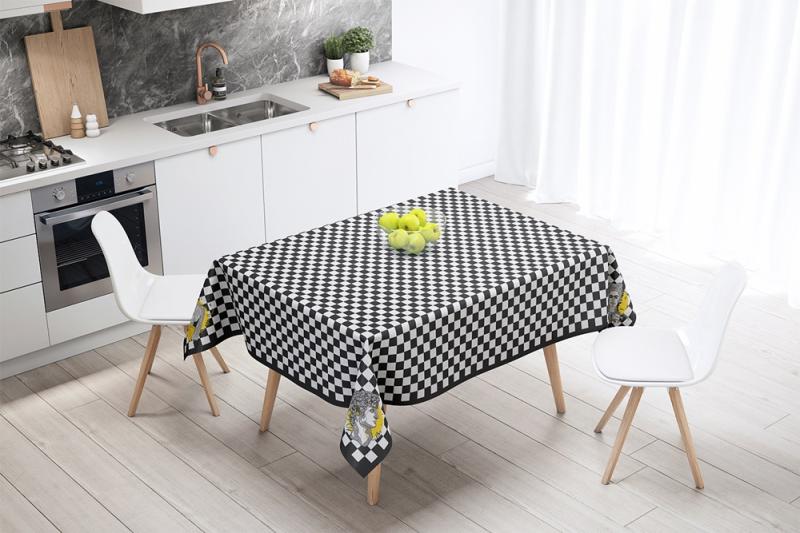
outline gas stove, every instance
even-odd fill
[[[40,136],[29,131],[24,135],[15,137],[9,136],[5,139],[0,139],[0,181],[64,166],[71,165],[85,161],[68,150],[50,141],[46,141]]]

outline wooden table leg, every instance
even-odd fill
[[[367,503],[371,506],[377,505],[379,503],[380,495],[380,481],[382,464],[378,464],[367,476]]]
[[[544,347],[544,354],[550,381],[556,407],[557,413],[562,414],[566,412],[565,404],[559,366],[557,352],[555,343]]]
[[[268,375],[260,423],[260,431],[265,432],[268,430],[270,421],[274,407],[279,384],[281,376],[278,372],[270,369]]]

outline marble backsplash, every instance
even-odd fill
[[[206,41],[217,41],[227,50],[230,63],[226,68],[227,91],[233,92],[322,73],[326,70],[321,41],[326,37],[357,25],[367,26],[375,33],[376,47],[372,52],[373,63],[391,59],[391,0],[235,0],[225,3],[147,15],[141,15],[92,0],[73,0],[73,8],[62,12],[65,28],[91,25],[94,33],[109,116],[117,116],[193,100],[196,75],[194,56],[197,45]],[[25,35],[50,31],[49,15],[31,15],[0,20],[0,135],[18,134],[28,129],[39,130],[39,124],[23,41]],[[210,75],[222,62],[214,50],[206,50],[203,70]]]

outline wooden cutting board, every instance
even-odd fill
[[[375,88],[351,88],[338,86],[328,82],[317,85],[319,89],[340,99],[341,100],[345,100],[362,97],[391,93],[394,90],[390,84],[384,83]]]
[[[108,117],[92,29],[88,26],[79,28],[63,30],[60,11],[50,12],[53,32],[26,36],[24,38],[37,108],[44,137],[49,138],[70,134],[70,116],[73,103],[77,103],[84,117],[88,114],[96,114],[100,127],[108,126]]]

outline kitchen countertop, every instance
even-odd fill
[[[70,149],[86,162],[21,176],[0,182],[0,196],[61,182],[77,177],[154,160],[203,148],[235,141],[318,121],[458,88],[458,83],[435,74],[397,62],[390,61],[373,65],[369,73],[377,76],[393,86],[393,93],[341,101],[319,90],[317,85],[328,80],[327,76],[316,76],[231,94],[225,101],[215,102],[200,106],[193,101],[115,118],[96,138],[73,139],[67,136],[55,138],[54,142]],[[273,95],[309,108],[292,114],[191,137],[182,137],[154,125],[155,122],[250,102],[269,95]]]

